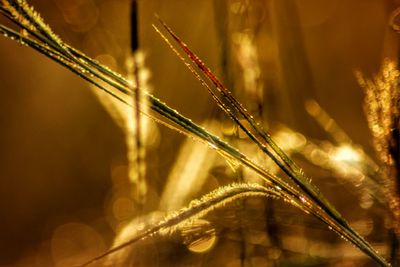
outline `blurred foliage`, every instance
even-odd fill
[[[382,195],[378,174],[379,162],[373,151],[373,137],[369,132],[363,109],[363,92],[354,74],[357,69],[367,78],[379,72],[384,57],[397,61],[397,37],[388,24],[391,13],[397,6],[395,1],[293,0],[159,1],[138,1],[139,47],[145,55],[146,86],[151,88],[152,93],[196,122],[234,144],[258,162],[278,172],[271,162],[250,146],[247,137],[223,116],[208,94],[164,44],[151,27],[156,13],[163,18],[218,75],[264,127],[270,129],[279,144],[294,158],[326,196],[358,232],[362,234],[383,255],[390,257],[389,236],[390,221]],[[103,252],[114,243],[132,235],[131,227],[161,219],[166,211],[175,210],[222,185],[237,181],[258,181],[251,172],[228,164],[215,152],[162,126],[150,122],[146,134],[146,177],[148,185],[147,202],[140,208],[132,197],[125,127],[120,114],[126,114],[101,101],[82,80],[27,48],[0,38],[1,77],[4,96],[0,100],[1,145],[0,164],[2,173],[0,181],[0,266],[69,266],[83,262]],[[319,222],[279,200],[246,199],[231,204],[206,216],[197,230],[181,228],[171,236],[162,236],[141,242],[101,263],[111,267],[121,258],[136,266],[375,266],[372,261]],[[126,0],[33,0],[30,1],[57,33],[70,44],[117,71],[128,75],[127,59],[130,55],[130,1]],[[318,122],[318,115],[310,116],[303,104],[312,98],[329,118]],[[334,121],[347,138],[338,141],[330,126]],[[196,242],[205,244],[205,249],[198,248]]]

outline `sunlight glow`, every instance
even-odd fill
[[[333,154],[332,158],[336,161],[355,162],[359,162],[361,159],[359,152],[358,152],[352,147],[348,145],[343,145],[339,147],[333,152]]]

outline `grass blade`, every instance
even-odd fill
[[[165,119],[164,123],[173,128],[178,125],[180,132],[184,132],[189,135],[206,143],[231,160],[240,163],[256,172],[273,190],[278,191],[280,196],[306,212],[312,214],[328,225],[336,232],[348,239],[383,266],[390,265],[382,258],[358,235],[353,231],[341,217],[322,197],[317,189],[313,187],[299,169],[262,129],[236,100],[227,89],[223,87],[211,72],[196,56],[192,58],[206,75],[217,87],[224,97],[221,101],[226,106],[226,101],[250,123],[251,128],[243,127],[265,153],[269,153],[276,161],[298,184],[307,194],[302,193],[281,179],[271,174],[265,169],[251,161],[247,156],[182,115],[146,91],[142,92],[145,99],[145,105]],[[1,0],[0,5],[0,12],[19,26],[29,32],[34,38],[12,30],[4,25],[0,25],[0,33],[29,46],[62,65],[92,84],[124,103],[130,105],[127,99],[136,93],[137,88],[131,85],[129,81],[118,74],[112,71],[62,42],[43,21],[37,13],[22,0]],[[268,150],[266,144],[273,150]]]
[[[194,220],[203,217],[207,214],[229,203],[239,199],[254,197],[267,197],[282,198],[281,192],[256,184],[232,184],[227,186],[221,187],[209,193],[198,200],[193,201],[186,207],[177,212],[173,212],[158,224],[137,235],[128,241],[118,245],[104,253],[79,266],[80,267],[84,267],[104,258],[109,255],[118,251],[138,241],[149,237],[160,232],[162,230],[168,230],[172,231],[180,225],[187,223],[188,220]]]
[[[248,136],[261,150],[274,160],[274,161],[305,193],[314,203],[322,209],[326,216],[333,220],[340,229],[338,233],[346,237],[354,244],[378,262],[384,266],[389,265],[356,231],[354,231],[344,218],[340,214],[311,182],[311,181],[303,172],[284,152],[275,142],[267,132],[258,123],[254,121],[253,116],[248,113],[241,103],[237,101],[230,91],[225,87],[205,64],[200,59],[171,29],[165,22],[158,18],[164,28],[186,54],[193,64],[197,66],[201,74],[205,76],[209,82],[214,85],[215,91],[202,79],[200,74],[194,70],[174,48],[173,50],[192,72],[196,73],[195,75],[211,94],[218,105]],[[169,40],[155,27],[156,30],[167,43],[171,47]],[[241,118],[245,120],[248,124],[241,123]]]

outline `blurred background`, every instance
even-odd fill
[[[197,123],[201,124],[268,166],[269,162],[259,154],[218,109],[207,92],[154,31],[151,25],[157,23],[154,15],[158,14],[200,57],[224,82],[265,127],[271,131],[289,150],[326,196],[360,233],[382,253],[388,256],[388,234],[385,225],[385,207],[370,196],[373,189],[364,184],[365,172],[342,173],[327,163],[326,152],[332,154],[341,144],[335,144],[335,130],[325,131],[331,120],[321,115],[327,113],[347,134],[352,141],[342,157],[354,157],[354,151],[375,159],[371,138],[363,110],[363,91],[356,81],[355,70],[369,77],[379,72],[384,57],[397,60],[397,36],[388,25],[389,16],[397,6],[396,1],[365,0],[209,0],[195,1],[173,0],[138,0],[139,47],[145,56],[144,65],[149,76],[146,86],[154,95]],[[0,78],[3,95],[0,100],[0,266],[72,266],[104,252],[124,232],[139,215],[150,214],[158,218],[167,211],[182,207],[192,199],[230,182],[243,180],[258,181],[254,175],[244,170],[233,171],[217,153],[151,121],[146,139],[147,201],[140,210],[131,194],[133,184],[129,181],[129,164],[126,132],[111,107],[106,105],[85,81],[29,48],[0,37]],[[373,262],[316,220],[278,200],[249,200],[229,207],[210,215],[206,222],[215,223],[216,237],[201,239],[205,248],[197,248],[176,238],[149,241],[136,246],[148,248],[145,256],[136,257],[135,248],[117,257],[123,266],[374,266]],[[131,25],[130,0],[31,0],[30,2],[63,40],[117,71],[127,75],[127,59],[130,55]],[[221,226],[228,219],[238,220],[238,216],[244,219],[227,229]],[[109,262],[93,266],[118,266]],[[346,172],[345,165],[337,167]],[[141,220],[150,219],[144,215]]]

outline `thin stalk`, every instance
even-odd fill
[[[138,13],[138,4],[136,0],[132,0],[131,5],[131,54],[128,58],[128,71],[134,82],[131,86],[133,104],[132,123],[132,132],[132,136],[128,136],[128,138],[132,138],[134,145],[130,148],[128,148],[130,155],[127,156],[130,160],[130,164],[135,166],[130,166],[129,175],[134,187],[134,197],[142,211],[146,202],[147,186],[145,178],[145,147],[143,143],[142,121],[141,114],[142,90],[140,82],[140,69],[138,57],[139,57]],[[127,142],[131,144],[131,141]]]
[[[231,119],[238,125],[261,150],[274,160],[274,161],[312,200],[323,209],[325,213],[350,233],[365,249],[373,251],[372,247],[355,231],[351,228],[349,224],[310,181],[311,181],[303,172],[283,151],[274,141],[268,133],[264,131],[262,127],[258,124],[242,105],[236,100],[232,94],[216,77],[212,72],[200,59],[196,54],[192,52],[184,42],[159,18],[158,19],[164,28],[177,43],[178,45],[198,68],[201,73],[215,86],[215,90],[222,95],[220,97],[209,86],[205,86],[221,109],[226,112]],[[179,54],[176,49],[172,49],[191,71],[194,71],[187,62]],[[249,123],[250,127],[243,124],[238,116],[232,111],[234,110]],[[171,46],[167,38],[161,34],[164,40]],[[201,77],[200,81],[203,85],[207,83]],[[374,252],[368,254],[373,257]],[[199,79],[200,73],[195,76]],[[267,148],[272,148],[272,151]],[[155,30],[160,33],[158,29]]]
[[[181,128],[205,142],[227,157],[246,166],[254,171],[271,186],[276,190],[281,191],[287,200],[304,211],[312,214],[328,225],[332,229],[350,241],[383,266],[391,266],[372,249],[340,216],[327,207],[326,203],[320,199],[320,195],[315,193],[315,190],[309,190],[315,194],[304,195],[281,179],[269,173],[265,169],[251,161],[248,157],[180,114],[146,91],[142,91],[147,104],[154,111],[168,120],[170,125],[176,123]],[[24,12],[10,18],[21,25],[21,19],[33,20],[34,23],[26,24],[23,28],[35,32],[40,38],[36,41],[30,37],[25,36],[10,29],[1,24],[0,33],[24,43],[57,62],[124,103],[129,104],[123,97],[129,97],[132,93],[128,86],[129,82],[120,75],[109,71],[100,64],[93,64],[93,60],[87,60],[85,56],[78,56],[82,54],[69,48],[58,37],[52,36],[50,28],[43,23],[37,13],[31,7],[28,11],[23,5],[27,5],[24,0],[12,1],[2,0],[0,7],[7,8],[3,4],[9,2],[16,6],[17,13],[21,8]],[[289,173],[293,175],[293,165],[289,164],[291,160],[277,148],[276,154],[285,161],[280,165],[286,166]],[[229,95],[228,91],[227,97],[234,106],[247,117],[247,113]],[[273,149],[276,145],[271,141],[269,144]],[[302,186],[308,188],[310,184],[306,183]],[[114,89],[123,95],[117,95]],[[250,116],[249,121],[255,123]]]
[[[238,184],[234,184],[222,187],[204,196],[199,200],[194,201],[180,211],[174,213],[156,225],[149,228],[128,241],[123,243],[88,261],[81,265],[75,267],[82,267],[90,265],[95,262],[104,258],[109,255],[129,246],[138,241],[156,234],[162,230],[171,229],[173,230],[189,220],[193,220],[204,216],[210,212],[216,209],[234,201],[234,200],[252,197],[270,197],[281,198],[283,197],[280,192],[257,184],[250,184],[240,183]]]

